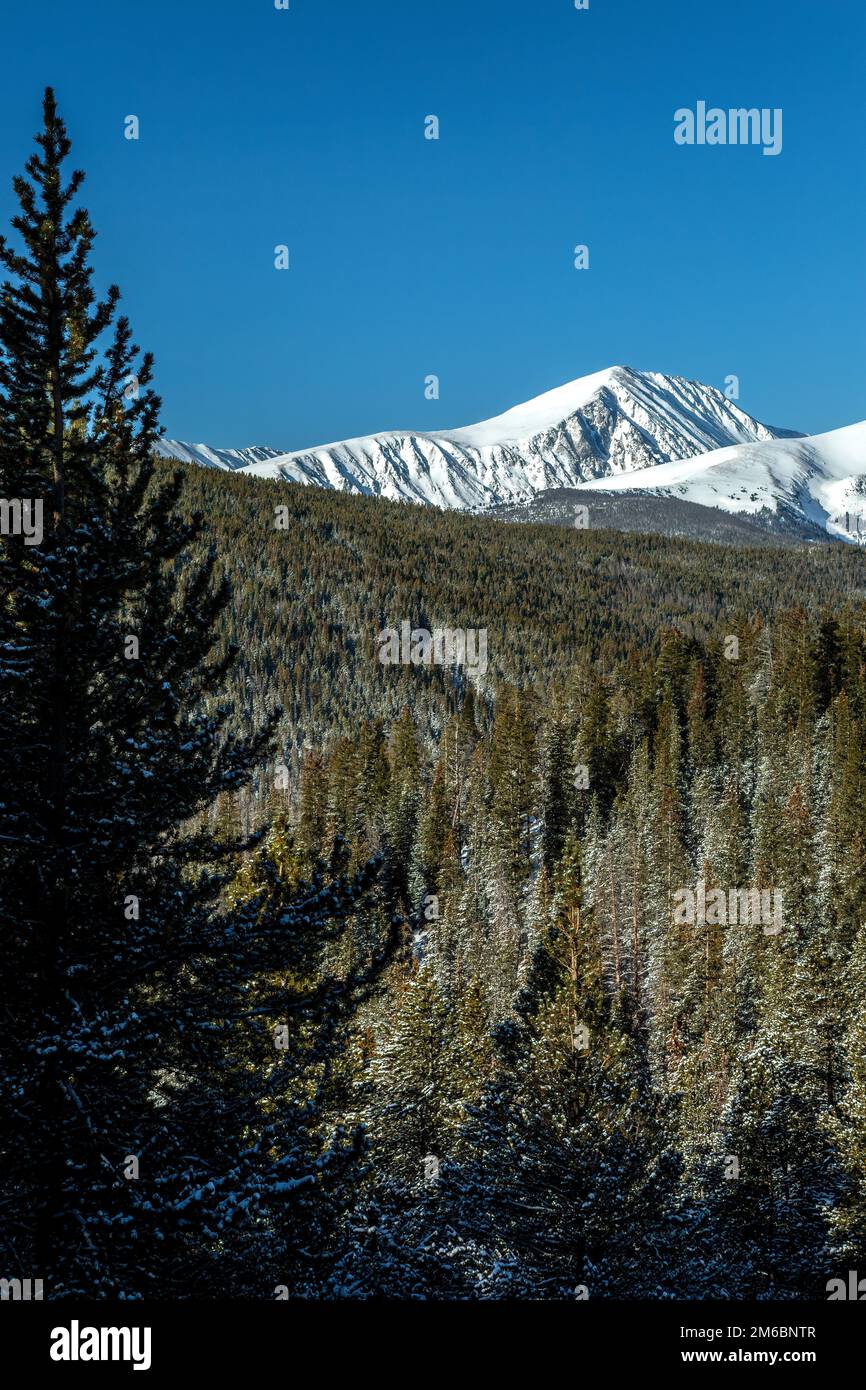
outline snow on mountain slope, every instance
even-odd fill
[[[625,475],[611,476],[603,483],[604,491],[629,491],[677,498],[730,512],[783,514],[817,524],[831,535],[851,541],[866,543],[866,421],[815,436],[764,441],[717,449],[697,457],[660,464]]]
[[[281,451],[263,446],[253,446],[242,450],[215,449],[203,444],[186,444],[178,441],[162,439],[158,442],[157,450],[164,457],[171,457],[183,462],[196,463],[202,466],[230,471],[239,471],[249,465],[280,457]]]
[[[866,543],[866,422],[810,438],[760,424],[717,389],[679,377],[615,367],[570,382],[490,419],[469,426],[434,432],[381,433],[290,453],[263,447],[229,450],[162,440],[159,452],[187,462],[351,492],[471,510],[523,503],[547,490],[573,487],[638,492],[683,500],[792,527],[817,526],[833,536]]]
[[[681,378],[614,367],[561,386],[493,418],[467,427],[434,432],[390,432],[342,441],[292,453],[215,450],[163,440],[163,452],[213,466],[239,468],[249,475],[313,484],[353,492],[471,510],[528,499],[542,489],[574,485],[701,454],[722,446],[789,436],[792,432],[773,429],[754,420],[717,389]],[[262,456],[240,464],[241,455],[254,452]]]

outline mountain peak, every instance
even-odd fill
[[[470,510],[525,500],[544,489],[577,486],[699,456],[727,446],[774,440],[788,433],[762,425],[716,388],[680,377],[615,365],[560,385],[490,418],[449,430],[387,432],[286,453],[265,449],[227,451],[163,440],[162,453],[216,467],[348,491]]]

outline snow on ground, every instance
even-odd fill
[[[811,437],[768,441],[722,448],[694,458],[660,464],[625,475],[612,476],[603,483],[606,491],[643,491],[675,497],[732,512],[756,513],[765,508],[775,513],[780,505],[793,506],[803,517],[846,539],[858,536],[857,517],[866,541],[866,421]]]

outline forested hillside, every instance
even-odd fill
[[[231,620],[259,700],[279,691],[299,743],[299,777],[266,800],[279,817],[269,847],[290,882],[302,882],[338,838],[359,868],[372,854],[384,856],[380,927],[396,911],[403,944],[378,995],[363,1008],[332,1118],[367,1127],[371,1163],[339,1276],[351,1292],[452,1296],[818,1296],[837,1267],[864,1257],[866,1118],[863,1099],[866,855],[863,816],[866,653],[861,553],[836,548],[746,551],[654,538],[505,524],[324,493],[192,472],[185,482],[240,589]],[[406,616],[414,623],[487,624],[490,667],[480,680],[436,667],[378,665],[375,630]],[[273,506],[289,502],[290,529],[271,533]],[[240,807],[228,799],[220,815],[237,823]]]
[[[825,544],[784,549],[720,547],[656,536],[542,525],[507,525],[492,519],[188,467],[183,468],[183,506],[205,522],[199,549],[212,547],[233,588],[226,634],[241,649],[230,687],[238,718],[247,724],[274,699],[281,705],[287,749],[355,729],[359,718],[379,717],[390,725],[408,703],[421,730],[438,738],[446,715],[460,706],[463,677],[439,666],[382,666],[377,660],[378,631],[408,619],[413,627],[433,629],[436,625],[487,630],[488,669],[474,684],[485,714],[500,680],[527,687],[608,672],[623,661],[643,669],[648,653],[659,651],[669,629],[712,642],[798,603],[815,617],[844,601],[866,598],[866,561],[855,548]]]

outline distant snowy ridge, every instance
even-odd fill
[[[719,449],[695,458],[665,463],[624,476],[610,477],[604,484],[605,491],[627,491],[676,498],[739,514],[784,514],[818,526],[832,536],[866,545],[866,421],[814,436],[776,440]]]
[[[187,463],[196,463],[202,466],[230,471],[242,471],[248,466],[281,457],[281,451],[263,446],[255,446],[240,450],[216,449],[203,444],[190,444],[162,438],[158,445],[158,452],[165,457],[171,457]]]
[[[790,526],[819,527],[832,536],[866,543],[866,423],[811,437],[761,424],[718,389],[679,377],[615,366],[568,383],[490,419],[466,427],[432,432],[387,432],[288,453],[265,447],[228,450],[164,439],[159,448],[164,455],[206,466],[356,493],[472,511],[524,503],[548,489],[583,488],[636,491],[690,501],[721,510],[783,519]]]
[[[230,451],[163,440],[162,451],[170,456],[258,476],[312,484],[351,492],[471,510],[527,499],[546,488],[570,486],[704,453],[727,445],[773,439],[791,434],[759,423],[715,388],[678,377],[614,367],[563,385],[493,418],[467,427],[433,432],[388,432],[282,454],[270,449]]]

